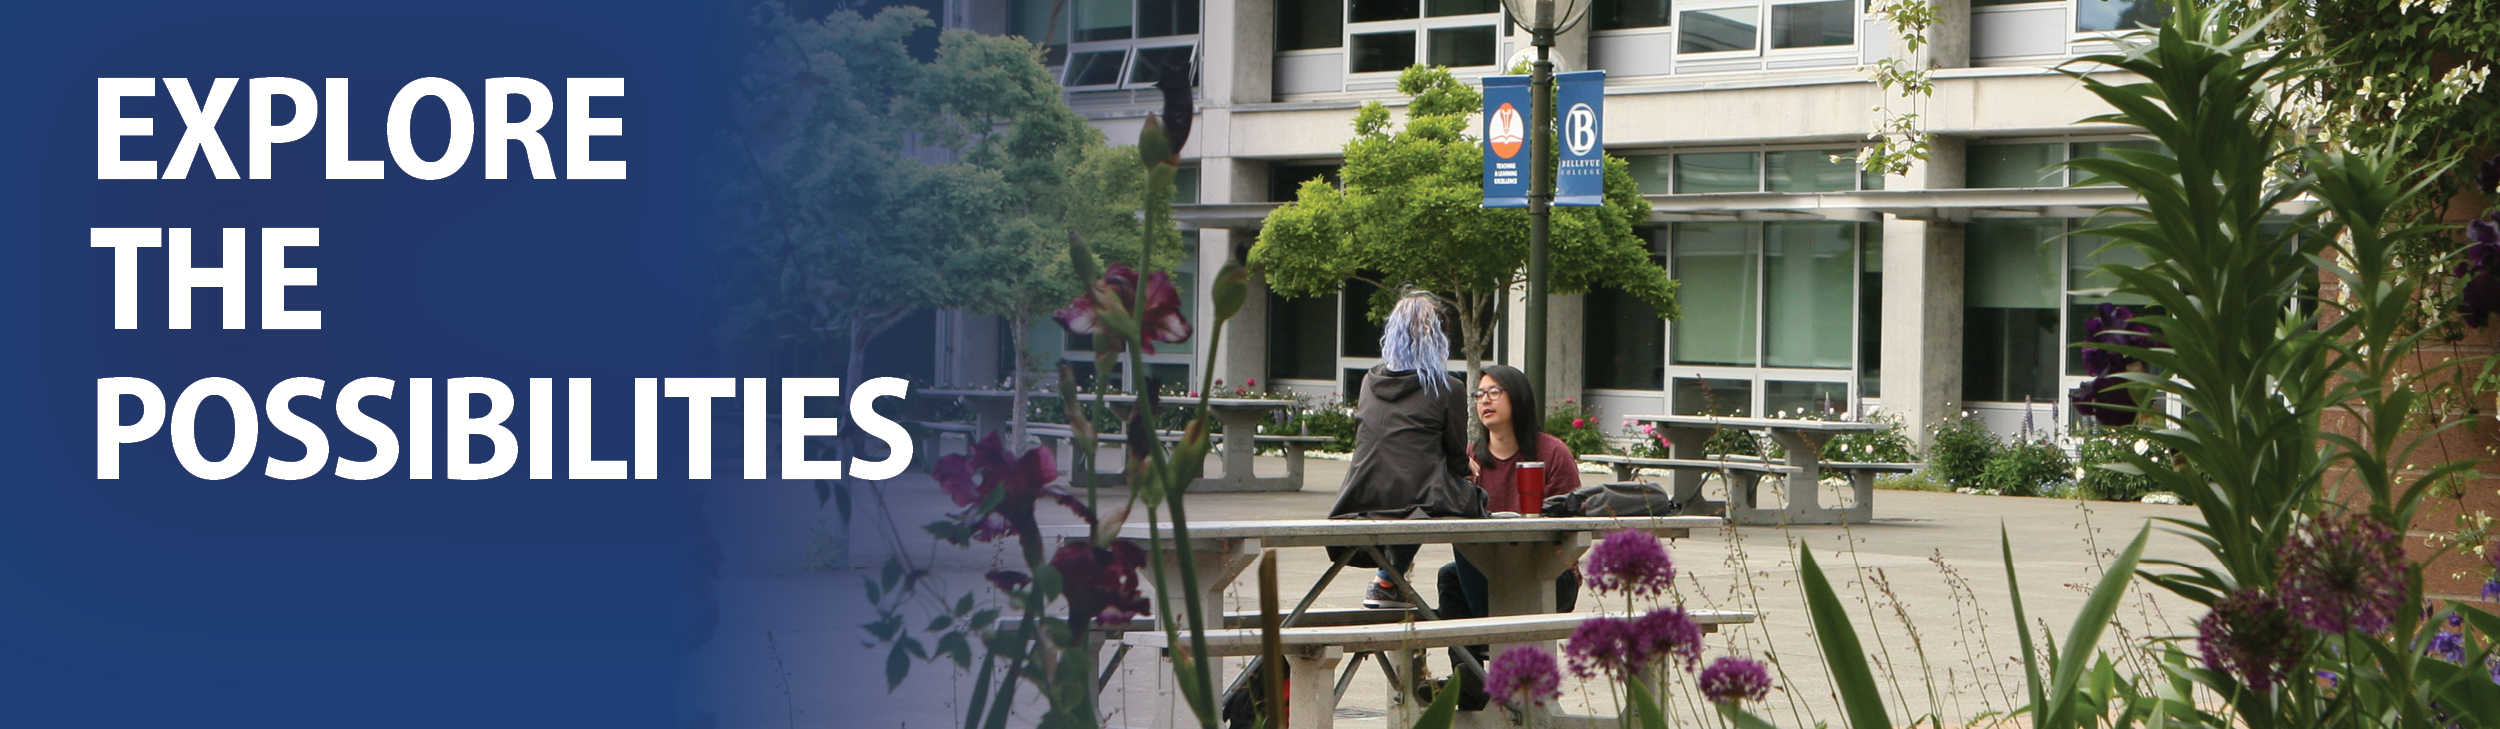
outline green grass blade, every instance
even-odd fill
[[[2029,622],[2022,600],[2006,527],[2000,524],[2001,547],[2014,614],[2019,644],[2025,668],[2025,675],[2030,702],[2030,709],[2036,720],[2047,711],[2044,690],[2038,664],[2037,653],[2028,627]]]
[[[1436,692],[1433,701],[1414,725],[1414,729],[1452,729],[1457,715],[1457,703],[1460,692],[1456,681],[1452,681],[1449,685]]]
[[[1665,714],[1659,703],[1651,695],[1643,680],[1636,678],[1623,682],[1629,690],[1633,710],[1638,722],[1638,729],[1667,729]]]
[[[2079,720],[2073,713],[2077,710],[2075,690],[2087,668],[2100,636],[2115,613],[2128,581],[2132,579],[2150,533],[2148,524],[2106,570],[2067,634],[2065,650],[2057,667],[2055,682],[2049,694],[2052,698],[2051,710],[2039,725],[2045,729],[2057,729]],[[2011,565],[2009,552],[2008,562],[2010,583]]]
[[[1891,725],[1877,684],[1844,606],[1831,587],[1808,546],[1801,545],[1799,571],[1813,625],[1853,729],[1890,729]]]

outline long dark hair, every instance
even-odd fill
[[[1525,373],[1517,368],[1499,364],[1487,364],[1482,369],[1482,374],[1491,377],[1498,386],[1503,389],[1511,407],[1514,437],[1521,454],[1525,454],[1525,460],[1534,460],[1540,445],[1542,430],[1542,411],[1538,397]],[[1480,464],[1490,466],[1496,462],[1487,442],[1475,450],[1475,457]],[[1470,383],[1472,390],[1475,383]]]

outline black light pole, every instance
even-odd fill
[[[1551,148],[1550,127],[1553,123],[1550,113],[1554,91],[1550,52],[1555,40],[1554,0],[1535,0],[1533,23],[1528,25],[1536,52],[1531,78],[1531,104],[1527,119],[1529,130],[1530,191],[1528,213],[1530,219],[1528,274],[1525,314],[1524,372],[1540,398],[1550,395],[1546,377],[1548,320],[1547,293],[1550,217],[1555,170],[1550,167],[1545,155]]]
[[[1528,277],[1524,314],[1526,318],[1522,369],[1541,397],[1548,394],[1547,368],[1548,316],[1547,311],[1550,220],[1557,171],[1546,155],[1552,150],[1553,114],[1549,111],[1554,103],[1555,83],[1551,53],[1557,35],[1585,18],[1586,0],[1574,0],[1572,5],[1558,14],[1555,0],[1505,0],[1504,9],[1511,20],[1528,28],[1536,54],[1531,66],[1531,104],[1527,111],[1529,175],[1528,213],[1530,221]],[[1518,4],[1534,3],[1523,23]]]

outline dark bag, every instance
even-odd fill
[[[1550,517],[1599,516],[1672,516],[1683,514],[1684,504],[1674,499],[1665,488],[1657,484],[1642,482],[1616,482],[1583,487],[1568,493],[1547,497],[1542,506],[1542,515]]]

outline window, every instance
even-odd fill
[[[1681,282],[1678,299],[1684,317],[1674,328],[1673,346],[1674,362],[1681,364],[1749,366],[1756,364],[1757,290],[1761,223],[1688,223],[1674,226],[1673,246],[1674,276]]]
[[[1496,44],[1494,28],[1490,26],[1472,26],[1468,27],[1437,29],[1430,31],[1430,46],[1426,55],[1425,64],[1454,67],[1491,65],[1495,62]]]
[[[1185,166],[1175,170],[1173,204],[1195,204],[1200,202],[1200,188],[1202,176],[1202,168],[1197,166]]]
[[[1965,280],[1964,399],[1972,401],[2023,402],[2055,402],[2059,395],[2057,378],[2063,340],[2059,335],[2061,269],[2066,263],[2058,247],[2063,243],[2064,221],[2059,219],[1980,219],[1968,224],[1965,247]]]
[[[1268,370],[1271,378],[1308,379],[1330,379],[1337,365],[1336,327],[1338,294],[1296,299],[1285,298],[1272,292],[1268,293]]]
[[[1583,378],[1586,387],[1596,388],[1658,390],[1664,388],[1665,322],[1646,302],[1616,289],[1599,287],[1588,292],[1584,299],[1583,323],[1585,350]],[[1665,226],[1642,226],[1635,233],[1653,242],[1653,261],[1663,267],[1663,256],[1656,254],[1669,231]]]
[[[2116,158],[2120,150],[2157,151],[2162,149],[2160,142],[2144,139],[2120,139],[2091,141],[1972,144],[1966,150],[1966,188],[2015,188],[2101,185],[2107,184],[2082,171],[2064,166],[2069,159],[2097,157]]]
[[[1374,294],[1380,289],[1363,280],[1348,280],[1340,295],[1344,303],[1339,312],[1340,349],[1342,356],[1375,358],[1381,356],[1380,340],[1384,333],[1384,327],[1369,316]],[[1456,337],[1452,337],[1454,345]]]
[[[1758,152],[1725,152],[1721,153],[1691,153],[1675,155],[1675,193],[1682,194],[1728,192],[1758,192],[1761,188]]]
[[[1852,287],[1857,271],[1854,229],[1858,224],[1845,222],[1776,222],[1766,224],[1763,240],[1764,359],[1770,367],[1845,369],[1852,366],[1854,292]]]
[[[1334,162],[1316,163],[1271,163],[1269,170],[1268,202],[1290,202],[1298,199],[1298,191],[1308,180],[1320,179],[1331,185],[1340,185],[1339,173],[1343,165]]]
[[[1067,68],[1065,85],[1069,87],[1100,86],[1114,85],[1119,82],[1127,49],[1076,53]]]
[[[1594,30],[1602,31],[1669,26],[1673,21],[1673,0],[1597,0],[1592,8],[1590,18]]]
[[[1278,0],[1276,8],[1278,26],[1276,44],[1278,51],[1306,50],[1342,47],[1345,6],[1337,0]]]
[[[1858,339],[1860,394],[1865,397],[1880,397],[1882,298],[1882,226],[1868,225],[1861,228],[1859,288]]]
[[[1681,13],[1678,53],[1748,52],[1756,50],[1757,31],[1761,8],[1756,6],[1700,10],[1688,10]]]
[[[1771,191],[1788,192],[1850,191],[1857,184],[1860,171],[1854,161],[1854,150],[1838,150],[1852,155],[1843,157],[1830,150],[1789,150],[1766,152],[1767,184]]]
[[[1349,70],[1356,73],[1401,71],[1415,63],[1415,35],[1412,30],[1388,33],[1357,34],[1351,37],[1352,56]]]
[[[1502,12],[1498,0],[1429,0],[1426,11],[1430,17],[1442,17],[1496,13]]]
[[[1853,0],[1828,0],[1821,2],[1777,4],[1772,6],[1771,48],[1775,49],[1845,46],[1854,44],[1857,23]]]
[[[1415,0],[1348,0],[1348,22],[1358,23],[1410,19],[1419,17],[1419,3]]]
[[[1774,417],[1795,417],[1808,414],[1828,416],[1851,411],[1847,384],[1842,382],[1792,381],[1766,381],[1764,391],[1764,410]]]
[[[2142,25],[2158,25],[2170,14],[2170,5],[2162,0],[2076,0],[2076,32],[2104,32],[2133,30]]]
[[[2067,342],[2081,342],[2089,339],[2096,333],[2087,326],[2089,321],[2098,316],[2098,305],[2105,303],[2127,306],[2137,315],[2148,314],[2149,299],[2134,295],[2119,295],[2109,291],[2118,284],[2116,278],[2098,270],[2101,264],[2140,266],[2150,262],[2141,248],[2131,245],[2109,246],[2111,239],[2095,236],[2072,236],[2067,241]],[[2066,375],[2085,376],[2080,347],[2067,347]]]
[[[1018,0],[1012,11],[1012,31],[1030,38],[1048,35],[1069,45],[1051,47],[1050,56],[1067,58],[1061,79],[1062,86],[1078,90],[1142,89],[1151,87],[1167,69],[1194,61],[1197,35],[1200,31],[1199,0],[1067,0],[1063,6],[1044,0]],[[1063,26],[1056,29],[1048,27],[1055,16]]]
[[[1749,417],[1754,413],[1751,407],[1752,381],[1740,379],[1698,378],[1679,378],[1674,379],[1671,395],[1674,415],[1712,415],[1726,417]]]
[[[1195,50],[1194,45],[1139,48],[1133,55],[1134,61],[1129,69],[1128,82],[1129,86],[1150,86],[1158,82],[1165,70],[1188,67],[1194,69],[1191,64]]]

